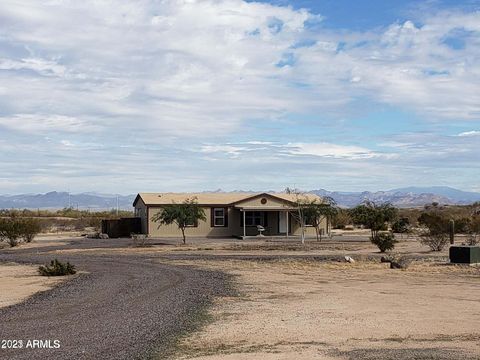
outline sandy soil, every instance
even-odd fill
[[[38,266],[22,265],[11,263],[4,264],[0,264],[0,308],[12,305],[21,302],[30,296],[38,292],[50,289],[63,280],[59,278],[45,277],[40,276],[37,272]]]
[[[213,322],[202,331],[183,341],[179,348],[182,352],[181,359],[191,358],[205,360],[232,359],[435,359],[480,358],[480,269],[417,262],[407,270],[391,270],[384,264],[370,262],[344,263],[320,263],[294,261],[290,260],[273,263],[260,263],[244,261],[205,261],[200,266],[225,270],[236,276],[241,296],[219,300],[212,313]]]

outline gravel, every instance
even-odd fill
[[[186,266],[175,266],[160,262],[155,258],[143,255],[106,256],[87,254],[69,254],[68,256],[58,255],[59,261],[70,261],[81,272],[78,276],[49,291],[37,294],[20,304],[0,309],[0,339],[23,340],[23,349],[0,349],[0,358],[13,359],[150,359],[169,358],[175,350],[177,338],[197,328],[204,319],[205,310],[215,296],[231,295],[229,276],[220,272],[204,271]],[[0,261],[14,261],[26,263],[45,263],[52,259],[52,255],[44,252],[66,247],[53,247],[0,252]],[[52,340],[60,340],[60,349],[26,349],[27,340]],[[88,247],[87,240],[66,245],[69,249]],[[117,247],[115,240],[103,241],[103,247]]]

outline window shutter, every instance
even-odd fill
[[[228,227],[228,208],[224,208],[224,227]]]
[[[210,211],[211,223],[211,227],[214,227],[214,209],[213,207],[209,209],[212,211]]]

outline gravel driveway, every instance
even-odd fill
[[[79,270],[88,272],[49,291],[38,294],[20,304],[0,310],[0,339],[23,340],[23,349],[0,349],[0,359],[127,359],[168,358],[174,349],[177,336],[195,327],[204,310],[214,296],[228,295],[228,276],[221,273],[197,270],[193,268],[169,265],[144,255],[105,256],[88,254],[58,256],[59,260],[72,262]],[[0,260],[35,263],[46,263],[54,256],[45,252],[57,249],[87,248],[89,241],[75,241],[69,245],[52,248],[24,249],[0,252]],[[54,340],[60,341],[60,349],[26,349],[26,340],[51,340],[51,346],[55,345]],[[123,245],[113,240],[102,242],[103,246],[117,247]]]

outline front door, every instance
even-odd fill
[[[279,213],[279,223],[278,221],[279,227],[279,233],[282,234],[286,234],[287,232],[287,212],[282,212],[284,211],[280,212]]]

